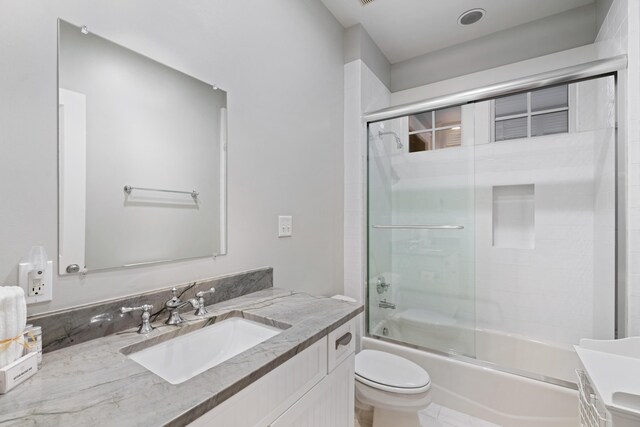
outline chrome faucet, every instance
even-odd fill
[[[396,305],[393,303],[389,302],[385,299],[384,299],[378,303],[378,305],[380,308],[387,309],[396,309]]]
[[[184,302],[180,300],[178,295],[178,291],[175,287],[171,289],[172,294],[172,298],[165,303],[166,308],[170,313],[169,317],[165,323],[169,325],[176,325],[180,324],[184,322],[180,315],[179,310],[189,305],[197,309],[201,306],[197,298],[192,298]]]

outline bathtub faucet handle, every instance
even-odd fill
[[[377,282],[376,289],[378,294],[381,294],[385,292],[391,285],[391,283],[387,283],[384,277],[385,276],[379,276],[377,280]]]

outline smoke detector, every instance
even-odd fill
[[[481,20],[485,16],[486,12],[484,9],[476,8],[466,11],[459,16],[458,21],[459,25],[471,25]]]
[[[368,4],[373,2],[375,0],[360,0],[361,4],[364,6]]]

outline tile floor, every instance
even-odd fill
[[[434,403],[433,403],[419,413],[419,418],[421,427],[500,427],[500,426],[442,406]],[[373,422],[373,411],[368,411],[356,408],[356,414],[355,427],[371,427]]]
[[[420,423],[422,427],[501,427],[496,424],[462,413],[434,403],[433,403],[419,413]]]

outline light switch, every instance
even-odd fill
[[[278,216],[278,237],[288,237],[292,236],[292,216]]]

